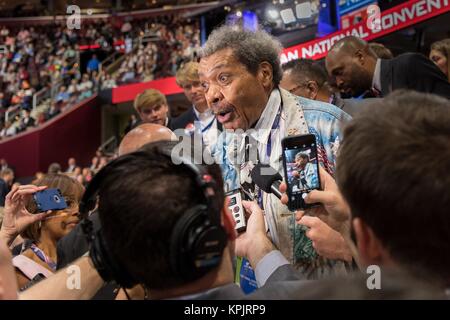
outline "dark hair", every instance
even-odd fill
[[[201,57],[207,57],[221,50],[231,48],[238,61],[244,65],[251,74],[255,75],[258,70],[261,63],[266,62],[271,64],[273,75],[273,85],[278,86],[282,77],[282,71],[280,63],[280,57],[282,49],[281,43],[273,36],[263,30],[259,30],[255,32],[242,29],[237,29],[232,26],[224,25],[213,30],[200,52]]]
[[[396,262],[409,268],[423,268],[428,274],[450,279],[450,195],[449,191],[450,177],[448,170],[450,166],[450,102],[434,95],[407,91],[399,91],[382,100],[378,99],[357,115],[344,131],[344,136],[337,162],[337,182],[352,211],[353,217],[359,217],[371,228]]]
[[[48,174],[57,174],[61,172],[61,167],[59,163],[53,163],[49,165],[48,170]]]
[[[4,168],[6,169],[0,170],[0,178],[1,178],[7,175],[13,175],[14,173],[14,171],[13,170],[9,168]]]
[[[69,207],[74,203],[78,204],[80,202],[84,192],[84,187],[76,180],[64,174],[47,174],[40,179],[33,182],[36,186],[46,186],[49,188],[55,188],[59,189]],[[40,223],[36,222],[27,227],[21,234],[24,237],[35,241],[39,240],[41,233],[40,226],[39,228]],[[37,207],[34,201],[30,200],[26,205],[27,209],[30,213],[37,213],[38,211]]]
[[[295,155],[295,159],[301,158],[303,159],[307,159],[309,162],[309,155],[305,153],[301,152],[300,152]]]
[[[173,273],[170,262],[170,238],[176,223],[188,209],[198,204],[205,204],[204,195],[194,180],[195,176],[185,165],[175,165],[169,157],[160,153],[159,149],[163,146],[174,146],[179,142],[161,141],[145,145],[139,151],[128,154],[131,159],[127,164],[112,169],[102,182],[99,194],[99,214],[103,232],[110,251],[138,282],[143,284],[150,289],[163,289],[177,287],[187,282]],[[216,195],[219,208],[223,207],[224,201],[223,182],[219,165],[211,165],[206,167],[208,171],[216,182]],[[147,157],[137,156],[137,152],[145,151]]]
[[[289,70],[291,75],[295,80],[299,84],[306,81],[316,81],[320,88],[326,82],[328,77],[326,72],[322,66],[318,63],[313,60],[309,59],[296,59],[290,61],[282,66],[284,72]]]

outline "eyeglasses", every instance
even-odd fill
[[[299,89],[303,87],[305,87],[305,85],[298,85],[296,86],[294,88],[290,89],[287,90],[292,94],[296,94],[294,93]]]
[[[316,84],[319,90],[323,85],[319,85],[316,81],[310,80],[302,84],[298,85],[293,88],[287,90],[290,92],[290,93],[295,95],[297,90],[301,88],[306,88],[311,83],[316,83]]]

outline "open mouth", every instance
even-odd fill
[[[234,108],[232,107],[227,107],[215,113],[218,121],[223,124],[224,123],[230,121],[234,111]]]

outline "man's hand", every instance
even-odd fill
[[[52,211],[45,212],[47,213],[32,214],[24,207],[34,193],[45,189],[47,186],[22,185],[24,186],[14,186],[10,192],[6,195],[5,202],[4,215],[2,225],[0,232],[0,237],[6,244],[10,245],[20,232],[21,232],[28,226],[47,217]]]
[[[269,238],[267,237],[265,227],[264,216],[263,212],[256,202],[246,201],[241,201],[248,217],[246,231],[238,236],[235,243],[235,252],[237,256],[246,257],[254,268],[263,257],[274,249],[273,245]]]
[[[302,210],[298,210],[296,213],[296,219],[298,223],[304,215],[314,216],[319,218],[335,230],[341,233],[345,232],[349,229],[350,219],[350,210],[348,205],[342,196],[333,178],[321,167],[319,167],[320,178],[323,191],[319,190],[312,190],[305,199],[306,204],[317,203],[321,203],[323,206]],[[288,198],[286,194],[283,194],[281,201],[284,205],[288,203]],[[280,186],[280,192],[286,193],[287,187],[284,182]]]
[[[352,258],[351,252],[347,244],[341,234],[331,228],[324,222],[320,218],[308,216],[304,216],[297,222],[300,224],[308,227],[310,229],[306,231],[306,235],[312,242],[312,244],[317,253],[322,256],[329,259],[337,260],[337,259],[351,262]]]

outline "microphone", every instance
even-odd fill
[[[251,174],[252,181],[260,188],[267,193],[273,193],[277,198],[281,199],[282,194],[279,189],[282,179],[281,175],[273,168],[267,164],[263,164],[259,163],[252,169]]]

